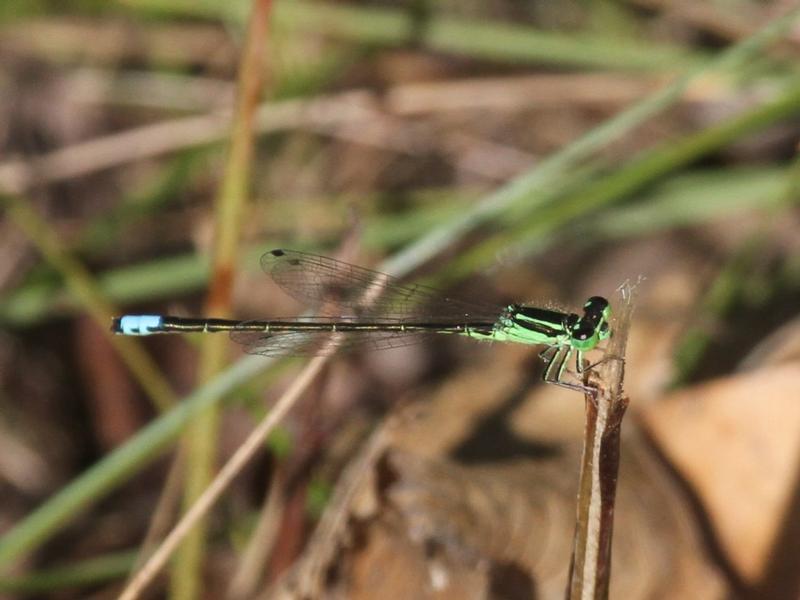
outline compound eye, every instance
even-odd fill
[[[602,297],[598,296],[594,296],[589,298],[586,302],[584,306],[585,309],[590,309],[590,308],[594,311],[601,312],[610,305],[609,304],[608,300]]]

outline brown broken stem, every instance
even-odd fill
[[[613,334],[604,360],[593,370],[587,373],[588,382],[597,390],[595,394],[586,394],[586,421],[577,508],[576,526],[568,587],[566,597],[570,600],[602,600],[608,598],[611,562],[611,547],[614,511],[620,453],[620,435],[622,419],[629,401],[623,394],[624,358],[630,321],[633,309],[636,286],[627,282],[620,287],[619,314],[612,324]]]

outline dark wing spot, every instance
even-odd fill
[[[280,249],[274,249],[270,251],[270,254],[276,257],[280,257],[284,255],[285,254],[284,250]]]

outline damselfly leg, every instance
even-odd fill
[[[545,368],[542,375],[542,381],[551,384],[568,389],[588,394],[595,395],[597,390],[595,388],[578,383],[571,382],[563,380],[565,372],[569,372],[566,367],[573,350],[572,346],[564,345],[562,346],[551,346],[542,351],[539,355],[545,363]],[[575,351],[576,359],[576,373],[583,374],[589,367],[583,367],[583,353],[580,351]]]

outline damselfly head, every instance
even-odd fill
[[[610,333],[608,322],[611,314],[610,303],[604,298],[597,295],[588,299],[584,305],[584,315],[570,327],[570,333],[571,343],[574,348],[584,351],[593,349],[599,341],[607,338]]]

